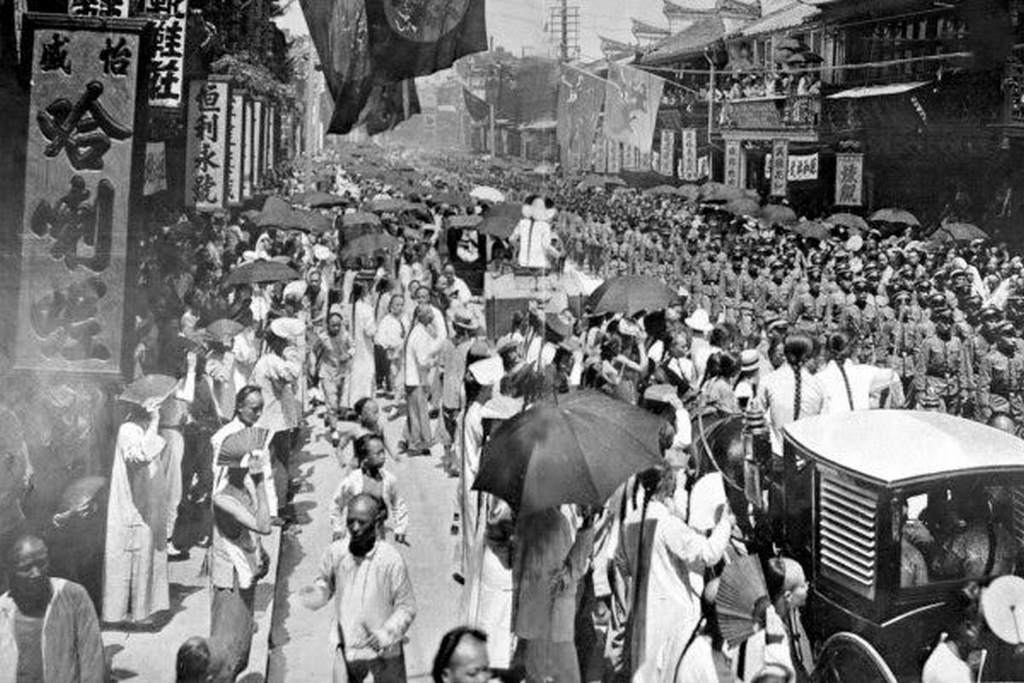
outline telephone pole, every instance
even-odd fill
[[[580,12],[579,6],[569,4],[569,0],[558,0],[557,4],[550,8],[548,19],[548,30],[553,42],[558,45],[558,56],[560,61],[567,62],[577,58],[579,54]]]

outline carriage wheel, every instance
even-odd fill
[[[829,637],[825,642],[811,678],[814,683],[897,683],[897,680],[886,663],[872,645],[858,635],[848,632],[841,632]]]

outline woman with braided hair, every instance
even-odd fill
[[[895,384],[899,378],[891,369],[856,363],[852,358],[856,356],[856,345],[847,334],[839,332],[831,335],[826,342],[827,364],[816,374],[825,392],[825,404],[823,413],[832,414],[857,410],[865,410],[871,408],[871,395]]]
[[[822,413],[825,405],[825,393],[819,379],[806,367],[815,356],[815,346],[813,340],[805,334],[797,332],[788,335],[783,346],[784,364],[764,378],[759,387],[757,400],[769,419],[771,440],[773,453],[778,457],[782,457],[782,430],[784,426],[799,419]]]

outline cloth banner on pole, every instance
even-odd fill
[[[557,136],[563,165],[570,161],[569,168],[574,170],[591,166],[595,136],[605,97],[605,84],[602,79],[578,68],[562,65],[560,72],[557,107]]]
[[[228,204],[234,206],[241,203],[244,195],[244,157],[246,126],[246,119],[245,96],[240,92],[232,92],[230,108],[228,157],[227,161],[226,200]]]
[[[697,165],[697,175],[696,179],[710,178],[712,170],[710,156],[706,155],[698,158]]]
[[[264,184],[264,146],[265,138],[263,133],[264,127],[264,102],[260,99],[254,99],[254,126],[255,124],[253,167],[254,191],[262,189]]]
[[[740,158],[741,152],[740,144],[738,140],[727,140],[725,146],[725,155],[724,184],[733,187],[741,187],[741,172],[740,168],[741,162]]]
[[[472,120],[476,122],[488,121],[490,117],[490,107],[487,102],[474,94],[467,89],[463,87],[463,94],[467,112]]]
[[[604,131],[608,138],[630,145],[644,152],[650,152],[653,144],[653,136],[664,83],[662,79],[635,68],[612,63],[609,68],[608,79],[605,90]]]
[[[152,17],[156,24],[156,31],[153,56],[150,65],[149,88],[149,103],[151,107],[178,108],[182,102],[184,75],[184,62],[186,46],[186,26],[188,14],[188,0],[144,0],[142,12],[145,16]]]
[[[188,121],[186,146],[185,205],[201,211],[210,211],[224,207],[225,191],[225,172],[227,157],[227,132],[229,95],[229,83],[225,81],[195,80],[190,83],[188,103]]]
[[[836,175],[835,204],[842,206],[861,206],[863,191],[863,153],[836,153]]]
[[[164,141],[158,142],[147,142],[146,147],[145,177],[143,194],[148,196],[167,189],[166,178],[166,146]]]
[[[818,172],[819,156],[817,152],[809,155],[789,155],[788,160],[788,164],[787,181],[799,181],[816,180],[818,177]]]
[[[674,160],[675,140],[675,131],[667,129],[662,129],[660,137],[659,154],[659,172],[663,175],[672,176],[675,168]]]
[[[243,201],[251,198],[254,193],[255,185],[254,164],[256,149],[256,129],[255,102],[250,96],[246,95],[245,100],[244,127],[244,141],[242,153]]]
[[[594,171],[597,173],[603,173],[607,172],[608,154],[607,140],[602,137],[597,138],[595,146],[594,165]]]
[[[24,123],[24,215],[20,231],[20,270],[14,291],[19,292],[17,321],[8,321],[16,330],[12,364],[16,370],[120,376],[129,346],[125,341],[130,324],[126,317],[127,283],[132,280],[132,244],[128,228],[142,224],[141,202],[145,179],[145,138],[139,134],[148,116],[144,61],[147,57],[144,37],[149,23],[141,19],[78,18],[63,14],[24,14],[24,63],[31,81]]]
[[[609,174],[618,174],[622,169],[622,144],[606,138],[605,142],[607,150],[607,169]]]
[[[787,193],[788,167],[789,154],[788,153],[788,140],[784,139],[775,139],[772,144],[770,182],[771,187],[770,192],[772,196],[781,197],[785,197]]]
[[[698,157],[697,148],[697,130],[694,128],[684,128],[681,132],[681,170],[680,177],[688,181],[695,181],[699,178],[697,164]]]

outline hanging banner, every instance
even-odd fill
[[[638,149],[637,160],[637,166],[640,171],[647,171],[656,170],[655,166],[654,166],[652,157],[653,151],[642,152]]]
[[[156,24],[156,31],[153,56],[149,69],[149,103],[151,107],[163,107],[176,108],[181,105],[183,92],[186,25],[188,13],[188,0],[143,0],[142,13],[154,19]]]
[[[613,62],[609,67],[605,91],[604,122],[604,133],[608,138],[633,146],[646,153],[652,149],[654,131],[664,83],[663,79],[636,68],[617,64]]]
[[[681,140],[680,177],[688,181],[695,181],[699,178],[697,166],[697,130],[694,128],[686,128],[681,130]]]
[[[618,174],[622,169],[622,144],[616,141],[605,139],[608,160],[607,165],[608,174]]]
[[[589,167],[593,162],[593,143],[605,97],[605,82],[595,75],[574,67],[562,66],[558,88],[557,117],[557,137],[564,166],[568,160],[570,170]]]
[[[230,97],[228,81],[193,80],[189,88],[186,150],[185,205],[200,211],[210,211],[224,207],[225,201],[225,174],[227,162],[229,103]]]
[[[816,180],[818,177],[818,169],[819,157],[818,153],[807,155],[790,155],[788,158],[788,165],[787,180],[791,182],[798,181]]]
[[[143,194],[148,196],[167,189],[166,178],[166,143],[162,142],[147,142],[146,147],[145,174]]]
[[[697,167],[697,179],[711,178],[711,165],[710,156],[706,155],[698,158]]]
[[[228,205],[235,206],[242,202],[244,194],[243,169],[244,164],[243,157],[246,128],[245,123],[245,94],[233,91],[231,96],[230,107],[226,180],[226,200]]]
[[[741,159],[740,161],[741,150],[739,141],[735,140],[727,140],[725,144],[725,153],[724,184],[730,186],[737,187],[741,187]]]
[[[255,144],[253,165],[254,185],[254,189],[259,190],[264,187],[264,164],[265,160],[264,151],[265,140],[264,129],[265,123],[264,102],[260,99],[254,99],[254,121],[255,129],[254,140]]]
[[[772,196],[779,197],[785,197],[787,193],[787,187],[789,164],[788,141],[785,139],[777,139],[772,142],[770,185],[770,192]]]
[[[25,155],[24,217],[21,232],[21,261],[16,342],[13,351],[14,368],[49,373],[94,373],[114,375],[121,373],[125,347],[125,305],[131,247],[130,228],[142,225],[139,208],[145,177],[145,123],[148,118],[144,69],[148,24],[143,20],[79,18],[64,15],[27,13],[23,17],[25,67],[31,70]]]
[[[660,136],[659,155],[659,166],[658,171],[663,175],[672,176],[674,172],[675,131],[667,129],[662,129]]]
[[[599,173],[603,173],[607,172],[608,154],[607,155],[608,149],[607,142],[603,137],[599,137],[595,145],[594,164],[594,172]]]
[[[276,163],[277,121],[277,105],[271,105],[270,112],[270,119],[268,127],[268,145],[267,149],[268,167],[272,172],[275,169]]]
[[[256,131],[255,102],[250,96],[245,95],[245,112],[244,116],[245,122],[243,153],[242,161],[243,185],[243,200],[248,200],[253,196],[255,188],[254,162],[255,160],[256,142],[255,129]]]
[[[835,204],[842,206],[861,206],[863,190],[863,153],[836,153],[836,175]]]
[[[129,0],[68,0],[68,14],[77,17],[105,17],[124,18],[129,16]]]

